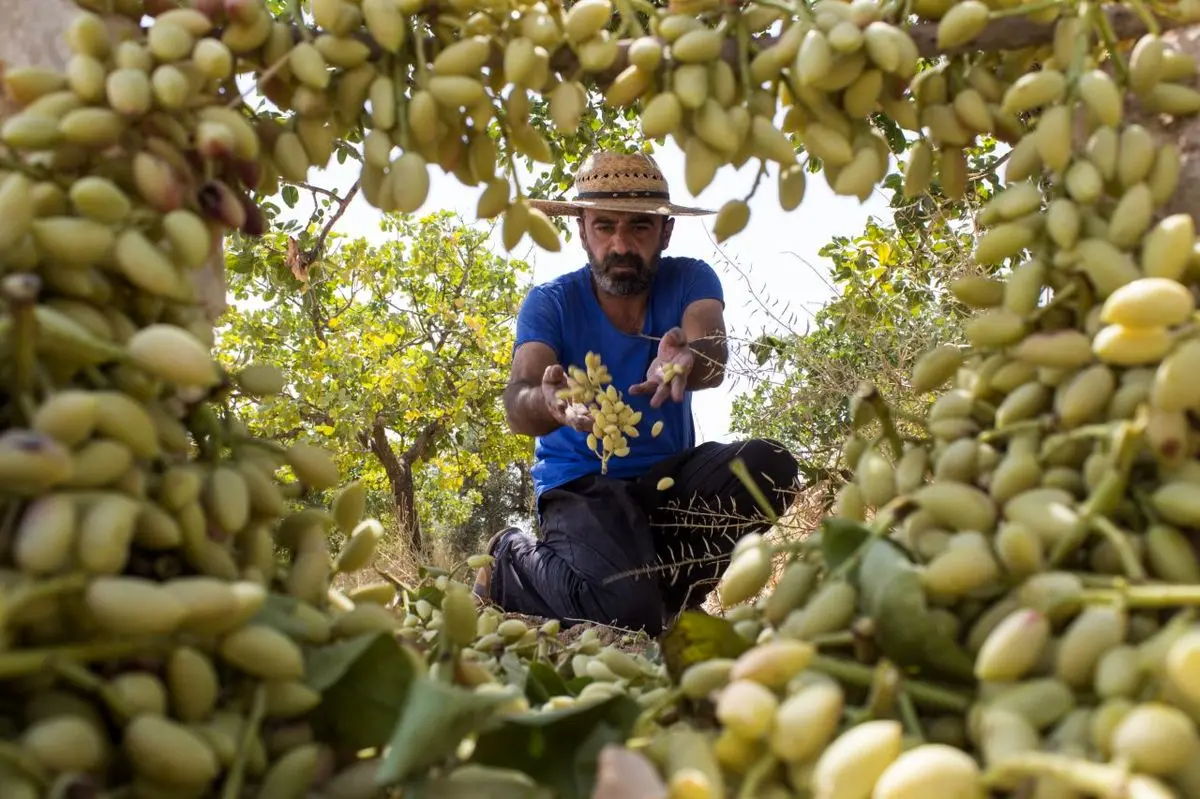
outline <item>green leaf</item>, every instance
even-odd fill
[[[519,691],[474,692],[424,676],[414,681],[388,744],[389,750],[376,781],[381,786],[396,786],[452,756],[466,736],[480,729],[491,717],[499,706],[519,696]]]
[[[821,552],[825,565],[831,570],[836,570],[862,546],[871,537],[871,533],[855,521],[842,517],[830,516],[823,519],[821,523]]]
[[[557,710],[511,717],[501,722],[499,726],[482,734],[477,741],[472,760],[483,765],[503,766],[524,772],[541,784],[551,788],[558,799],[587,799],[591,796],[600,750],[609,743],[624,743],[642,711],[638,703],[625,695],[615,695],[598,702],[583,704]]]
[[[594,682],[593,678],[584,675],[571,678],[565,682],[571,694],[578,696],[586,686]]]
[[[914,673],[929,669],[947,678],[971,680],[973,672],[973,660],[931,617],[919,576],[913,564],[900,549],[885,539],[877,539],[869,544],[859,569],[858,582],[863,610],[875,623],[875,639],[885,656],[902,668]]]
[[[735,658],[750,648],[751,644],[736,632],[729,621],[697,611],[684,611],[666,634],[661,643],[664,661],[669,674],[676,680],[691,664],[717,658]]]
[[[504,684],[512,688],[527,690],[528,670],[517,653],[507,650],[499,659]]]
[[[287,204],[289,208],[294,208],[299,200],[299,193],[297,188],[293,185],[289,184],[285,184],[281,189],[281,194],[283,201]]]
[[[310,626],[296,613],[299,603],[296,598],[289,596],[272,592],[267,594],[264,604],[251,620],[254,623],[270,626],[296,640],[305,643],[309,640]]]
[[[529,663],[525,688],[525,692],[531,703],[541,704],[556,696],[569,696],[573,695],[567,684],[559,673],[549,665],[539,660]]]
[[[404,796],[413,799],[512,799],[556,799],[551,791],[533,782],[526,774],[510,769],[487,768],[472,764],[458,769],[446,776],[440,776],[412,783],[405,788]]]
[[[312,723],[323,732],[324,740],[332,740],[352,750],[379,746],[386,742],[394,729],[419,668],[417,656],[388,632],[378,631],[310,650],[306,659],[306,684],[322,693],[322,702],[313,714]]]

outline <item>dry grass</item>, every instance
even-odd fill
[[[799,491],[793,503],[765,536],[769,540],[779,543],[790,543],[802,541],[818,528],[822,519],[826,515],[825,500],[828,494],[828,488],[823,484],[818,484]],[[761,592],[744,604],[753,604],[773,589],[786,565],[786,560],[782,557],[776,559],[773,576]],[[706,599],[702,609],[711,615],[724,616],[727,612],[722,610],[713,591]]]
[[[379,582],[382,573],[408,585],[418,582],[418,564],[424,564],[431,567],[448,570],[458,562],[446,539],[436,539],[427,543],[426,552],[418,557],[399,535],[391,535],[382,542],[375,558],[374,567],[352,574],[340,574],[334,581],[334,587],[346,593],[363,584]],[[466,575],[463,579],[469,580],[472,575]]]

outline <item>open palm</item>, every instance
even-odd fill
[[[688,340],[682,328],[676,327],[667,331],[660,340],[657,355],[648,369],[645,381],[630,387],[629,393],[635,395],[653,394],[650,400],[651,407],[658,408],[669,398],[680,403],[684,397],[688,377],[695,363],[695,354],[688,345]]]

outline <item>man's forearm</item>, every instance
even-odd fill
[[[504,393],[504,403],[508,423],[513,432],[534,437],[547,435],[562,425],[552,416],[548,407],[540,384],[517,383],[509,384]]]
[[[695,363],[688,377],[687,389],[693,391],[717,387],[723,382],[728,354],[726,336],[722,331],[702,338],[689,341],[688,346],[694,351]]]

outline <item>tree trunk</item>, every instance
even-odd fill
[[[534,488],[530,465],[524,462],[520,462],[516,464],[520,475],[518,504],[521,510],[527,515],[535,513]]]
[[[411,466],[401,458],[396,458],[398,469],[386,469],[392,494],[398,526],[405,533],[410,551],[418,556],[422,553],[423,539],[419,518],[416,511],[415,494]]]
[[[418,558],[422,554],[423,542],[419,518],[416,511],[415,490],[413,479],[413,460],[408,453],[398,456],[387,439],[386,429],[382,421],[377,420],[368,434],[362,435],[371,451],[379,461],[389,481],[398,527],[405,538],[413,556]]]
[[[65,38],[65,31],[71,22],[82,10],[71,0],[0,0],[0,76],[8,69],[23,67],[41,67],[64,71],[71,54]],[[226,289],[224,269],[223,236],[216,232],[210,257],[200,269],[188,270],[196,291],[198,303],[204,308],[210,321],[214,322],[226,308]],[[0,121],[17,111],[0,93]],[[132,20],[114,16],[109,21],[110,28],[114,31],[133,25]]]

